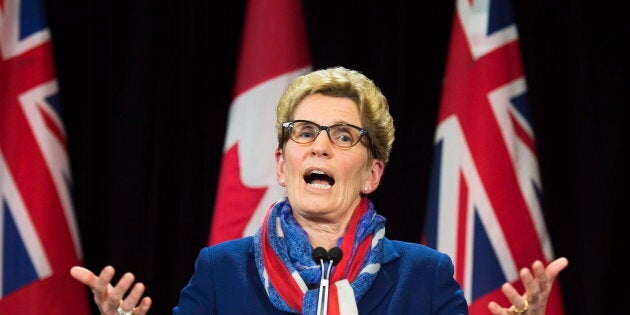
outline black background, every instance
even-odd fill
[[[97,271],[109,263],[121,271],[132,271],[146,284],[155,304],[150,314],[169,314],[190,275],[198,252],[207,242],[240,41],[245,1],[102,1],[50,0],[46,3],[51,30],[73,174],[75,205],[87,267]],[[512,2],[519,31],[545,197],[545,215],[556,256],[567,256],[571,262],[560,278],[567,314],[612,314],[627,310],[625,289],[612,289],[629,283],[622,255],[627,255],[626,221],[622,219],[627,157],[621,150],[628,143],[622,107],[627,106],[628,79],[626,69],[628,30],[620,5],[606,2],[529,0]],[[312,61],[315,68],[338,65],[362,71],[375,81],[388,97],[397,128],[397,139],[381,187],[372,197],[380,212],[388,218],[388,237],[417,242],[422,230],[432,152],[432,145],[453,11],[453,1],[351,1],[303,0]]]

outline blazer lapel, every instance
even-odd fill
[[[394,285],[394,281],[387,270],[389,266],[394,265],[399,256],[394,247],[387,238],[383,238],[384,244],[383,261],[382,259],[381,267],[375,280],[371,287],[360,300],[358,306],[360,314],[371,314],[382,302]]]

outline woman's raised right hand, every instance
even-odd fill
[[[110,283],[115,273],[114,267],[110,266],[103,268],[98,276],[88,269],[78,266],[73,266],[70,271],[73,278],[90,287],[94,295],[94,300],[102,315],[145,315],[148,311],[152,302],[150,297],[142,297],[146,287],[140,282],[134,284],[135,276],[131,273],[125,273],[114,287]]]

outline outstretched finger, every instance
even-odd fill
[[[526,291],[525,296],[529,298],[529,302],[536,302],[540,293],[541,289],[541,284],[538,278],[535,278],[531,271],[527,268],[522,268],[519,274],[521,281]]]
[[[490,312],[494,315],[503,315],[507,314],[507,310],[495,302],[493,301],[488,304],[488,308]]]
[[[113,276],[114,272],[113,267],[109,266],[105,267],[98,276],[89,270],[83,267],[77,266],[73,266],[70,271],[72,277],[90,288],[94,293],[100,297],[104,297],[107,295],[108,291],[110,285],[109,282]]]
[[[95,287],[98,277],[93,273],[89,270],[83,267],[79,266],[75,266],[70,269],[70,273],[72,277],[92,289]]]
[[[532,269],[530,274],[533,273],[533,276],[535,280],[535,284],[539,287],[539,291],[542,293],[550,291],[549,290],[550,286],[547,275],[545,272],[545,268],[542,262],[538,260],[536,260],[532,265]],[[528,287],[528,291],[530,290]]]
[[[506,298],[508,299],[511,304],[516,306],[520,309],[519,305],[520,306],[527,302],[510,283],[506,283],[502,285],[501,289]]]
[[[123,310],[127,310],[134,309],[142,297],[143,294],[145,289],[144,285],[141,283],[136,283],[131,290],[125,299],[121,302],[120,306]]]
[[[101,271],[98,277],[95,285],[92,289],[94,293],[104,297],[108,297],[107,296],[111,288],[111,284],[110,283],[115,273],[114,267],[110,266],[105,266]]]
[[[122,301],[125,294],[129,289],[132,285],[135,280],[135,276],[131,273],[127,271],[121,278],[111,291],[108,297],[108,299],[112,305],[116,305],[117,308],[120,303]]]
[[[150,308],[152,304],[152,300],[148,297],[144,297],[141,301],[139,305],[137,306],[135,310],[134,315],[145,315],[148,311]]]
[[[568,261],[565,257],[560,257],[552,262],[545,268],[545,272],[547,277],[550,282],[553,282],[560,272],[567,267],[569,262]]]

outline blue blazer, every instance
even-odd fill
[[[420,244],[388,240],[384,238],[384,253],[381,268],[372,286],[358,303],[359,314],[443,314],[447,315],[468,314],[467,304],[460,287],[453,277],[454,268],[451,259],[446,255]],[[173,315],[248,314],[289,314],[275,308],[269,300],[256,268],[254,254],[252,237],[245,237],[201,249],[195,264],[195,270],[188,284],[181,290],[178,305],[173,308]]]

